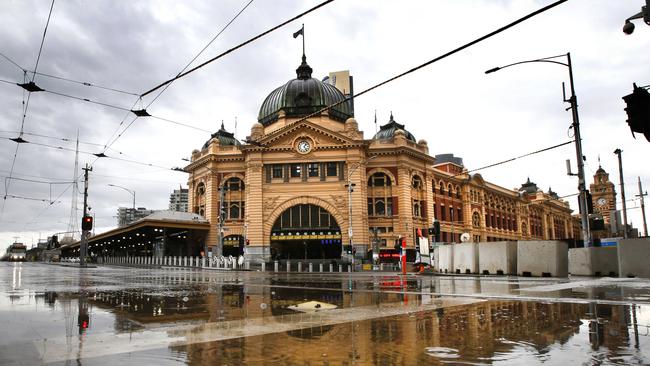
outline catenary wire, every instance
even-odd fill
[[[240,48],[253,42],[284,26],[293,21],[298,19],[334,1],[335,0],[327,0],[306,11],[299,14],[273,27],[226,51],[206,61],[191,69],[176,76],[141,94],[141,98],[164,86],[193,72]]]
[[[38,68],[38,66],[42,52],[45,40],[46,35],[51,17],[55,0],[52,0],[50,9],[48,15],[41,42],[37,58],[34,69],[34,73],[36,72]],[[31,82],[32,81],[33,82],[36,75],[34,74],[33,74]]]
[[[0,52],[0,56],[1,56],[14,65],[22,71],[26,71],[25,69],[18,64],[13,60],[4,54],[5,53]]]
[[[461,173],[453,175],[452,177],[455,177],[467,174],[473,172],[497,166],[511,162],[518,159],[537,154],[543,152],[555,149],[573,143],[573,141],[568,141],[548,147],[531,152],[511,158],[495,163],[484,166]]]
[[[177,75],[178,76],[188,68],[210,45],[233,23],[245,10],[254,0],[250,0],[217,34],[210,40],[206,46],[193,57],[191,61],[186,64],[183,68]],[[131,122],[121,131],[113,141],[110,141],[115,134],[121,129],[122,123],[118,126],[117,130],[113,133],[107,144],[107,148],[111,146],[133,125],[137,119],[137,116],[131,120]],[[151,106],[171,85],[171,81],[146,105],[145,110]],[[208,133],[212,131],[202,130]]]
[[[128,111],[122,119],[117,128],[111,135],[107,142],[104,146],[104,151],[101,153],[105,153],[123,134],[138,118],[137,116],[133,117],[126,127],[120,132],[120,128],[124,123],[132,111],[141,100],[141,98],[137,98],[134,102],[132,107]],[[216,38],[251,4],[253,0],[250,0],[244,7],[241,11],[237,13],[233,19],[216,35],[205,48],[198,53],[195,57],[184,69],[188,67]],[[71,186],[68,186],[57,198],[57,199],[61,197]],[[47,209],[46,207],[44,210],[39,213],[36,217],[40,217]],[[159,93],[154,100],[158,98],[167,88]],[[100,158],[94,158],[96,159],[90,164],[93,165]],[[150,106],[153,102],[152,100],[148,106]],[[210,133],[212,132],[210,131],[203,130]],[[166,121],[171,122],[170,119]],[[176,123],[175,121],[172,123]]]
[[[43,34],[39,48],[37,59],[35,64],[34,71],[35,73],[37,71],[47,31],[51,17],[55,0],[52,0]],[[24,129],[24,125],[28,109],[30,99],[31,95],[31,92],[28,92],[27,101],[25,104],[24,99],[24,90],[23,93],[23,104],[24,106],[22,111],[21,126],[20,130],[21,134],[18,136],[22,136],[22,132]],[[0,219],[2,219],[6,205],[6,200],[9,190],[11,183],[11,178],[5,182],[5,192],[0,210]],[[12,176],[15,165],[16,162],[20,144],[17,144],[12,160],[10,177]],[[33,74],[31,81],[33,82],[35,78],[36,74]],[[24,70],[23,74],[26,79],[26,73]]]
[[[335,103],[324,107],[319,110],[299,119],[295,122],[301,122],[313,117],[317,116],[337,106],[359,97],[382,86],[421,69],[474,45],[515,26],[531,18],[555,7],[569,0],[560,0],[555,2],[530,13],[512,22],[489,33],[441,55],[401,73],[372,86],[352,96],[349,96]]]

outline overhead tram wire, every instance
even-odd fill
[[[0,52],[0,56],[1,56],[14,65],[22,71],[28,71],[26,70],[10,58],[4,54],[5,53]]]
[[[177,75],[177,76],[184,72],[217,38],[243,13],[254,0],[250,0],[245,5],[210,41],[204,46],[202,50],[197,53],[183,68]],[[115,139],[111,141],[113,137],[119,130],[122,124],[119,125],[117,130],[113,133],[106,146],[108,148],[118,140],[132,125],[137,119],[137,115],[136,117],[132,119],[130,123],[119,133]],[[171,86],[172,82],[169,82],[143,109],[145,110],[151,106],[167,89]],[[211,133],[211,131],[202,130],[208,133]],[[140,95],[140,100],[142,98]]]
[[[55,0],[52,0],[43,34],[39,48],[37,59],[35,64],[34,71],[35,73],[37,71],[44,44],[47,31],[51,17]],[[21,138],[28,109],[30,98],[31,96],[31,92],[28,92],[27,100],[23,108],[22,113],[20,133],[19,138]],[[6,203],[6,199],[9,191],[11,180],[5,182],[5,190],[3,199],[2,204],[0,208],[0,219],[2,219]],[[16,161],[20,144],[21,143],[17,143],[11,166],[10,177],[12,176]],[[32,74],[31,84],[34,81],[36,74]],[[24,78],[26,78],[26,72],[24,71]],[[23,102],[24,100],[24,90],[23,92]],[[8,58],[5,56],[6,60]]]
[[[28,73],[32,73],[37,75],[55,79],[65,81],[72,83],[79,84],[88,87],[96,88],[110,91],[118,93],[130,95],[135,96],[140,96],[137,93],[123,90],[105,86],[88,82],[80,81],[59,76],[38,72],[27,70]]]
[[[114,92],[119,93],[135,96],[139,96],[139,94],[135,92],[128,91],[106,86],[90,82],[82,81],[77,80],[60,76],[40,72],[33,70],[29,70],[23,67],[7,56],[4,53],[0,52],[0,56],[1,56],[25,73],[36,75],[77,84],[89,87],[101,89]],[[13,82],[2,80],[0,81],[9,83],[14,84]]]
[[[317,116],[337,106],[359,97],[389,83],[398,79],[421,69],[441,60],[494,36],[527,20],[568,1],[569,0],[559,0],[530,13],[512,22],[489,33],[441,55],[401,73],[372,86],[360,92],[355,95],[346,97],[340,101],[324,107],[319,110],[297,120],[296,122],[301,122],[313,117]]]
[[[120,161],[127,162],[140,165],[153,167],[168,170],[173,170],[172,168],[156,164],[143,162],[138,161],[129,159],[121,158],[113,156],[106,155],[103,153],[94,153],[92,152],[79,150],[79,154],[80,153],[88,155],[93,155],[97,157],[95,161],[98,159],[103,158]],[[43,143],[25,141],[24,144],[30,144],[62,151],[76,152],[78,150],[74,149],[60,146],[51,145]],[[12,140],[11,138],[5,137],[0,137],[0,139]]]
[[[450,177],[455,177],[467,174],[473,172],[505,164],[516,160],[522,158],[544,152],[558,148],[567,145],[571,144],[575,141],[568,141],[548,147],[531,152],[511,158],[495,163],[490,164],[482,167],[466,171],[466,172],[456,174]]]
[[[196,54],[183,68],[177,75],[177,77],[181,75],[206,49],[236,20],[248,7],[254,0],[249,0],[245,5],[227,24],[223,26],[221,30]],[[173,80],[166,85],[147,105],[145,109],[152,105],[169,87],[173,82]]]
[[[104,146],[103,155],[109,149],[138,118],[138,115],[134,116],[127,126],[120,133],[120,128],[132,112],[136,106],[141,100],[141,96],[135,100],[132,106],[122,119],[117,128],[112,134]],[[252,1],[250,0],[235,16],[210,42],[207,46],[196,55],[184,69],[188,67],[217,37],[252,3]],[[147,107],[151,105],[167,88],[165,90],[161,91]],[[60,198],[71,186],[68,186],[56,199]],[[46,208],[38,214],[35,219],[41,216],[47,209]],[[98,157],[90,164],[93,165],[100,158]],[[206,132],[211,133],[211,131],[203,130]],[[173,123],[181,124],[174,121]],[[117,137],[113,138],[117,133]],[[171,122],[171,119],[166,121]],[[171,170],[175,170],[173,167]]]
[[[60,92],[49,90],[42,90],[42,92],[53,94],[59,96],[76,100],[84,102],[103,106],[109,108],[120,110],[128,112],[127,116],[133,113],[133,106],[131,109],[119,106],[82,97],[72,95]],[[185,123],[154,115],[149,115],[149,117],[159,120],[167,122],[185,127],[203,132],[211,133],[211,131],[195,126]],[[104,148],[107,150],[110,146]],[[134,104],[134,108],[137,103]]]
[[[215,61],[232,52],[261,38],[286,25],[334,1],[335,0],[327,0],[273,27],[226,51],[210,59],[191,69],[176,76],[141,94],[141,97],[148,95],[164,86],[193,72]]]
[[[49,139],[58,140],[66,142],[75,142],[73,139],[69,138],[47,135],[31,132],[24,132],[23,130],[23,135],[40,137]],[[80,144],[93,146],[102,147],[104,146],[104,144],[85,141],[80,140],[79,143]],[[14,134],[19,132],[16,131],[0,131],[0,133]],[[123,153],[116,150],[113,150],[121,154]]]

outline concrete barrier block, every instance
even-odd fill
[[[592,276],[615,276],[619,273],[618,268],[617,247],[588,247],[586,248],[571,248],[568,255],[569,265],[569,272],[571,275]]]
[[[560,277],[568,277],[568,244],[563,241],[517,241],[517,274],[521,276]]]
[[[453,251],[453,268],[456,273],[467,274],[473,274],[478,273],[479,266],[478,247],[478,243],[461,243],[452,245]]]
[[[434,251],[434,258],[436,266],[435,268],[440,272],[447,273],[454,273],[454,259],[453,246],[446,244],[437,246]]]
[[[620,239],[617,248],[618,256],[618,269],[620,277],[635,277],[650,278],[650,238],[636,238],[632,239]]]
[[[513,275],[517,273],[517,241],[499,241],[497,242],[482,242],[478,244],[479,273],[485,274]]]

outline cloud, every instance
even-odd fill
[[[640,22],[631,37],[620,32],[624,19],[639,11],[637,4],[625,7],[610,1],[596,0],[588,2],[569,2],[471,48],[356,99],[356,117],[367,139],[374,135],[374,110],[383,124],[391,111],[416,137],[428,140],[431,154],[454,152],[471,169],[566,141],[571,116],[562,100],[561,83],[568,81],[567,69],[553,65],[530,64],[486,76],[483,71],[495,65],[571,52],[582,128],[588,176],[598,167],[597,156],[617,184],[615,148],[623,148],[628,197],[635,193],[636,175],[650,186],[646,162],[650,146],[643,138],[631,139],[621,97],[631,91],[631,83],[650,84],[649,28]],[[414,1],[406,3],[389,1],[335,2],[174,83],[149,109],[152,114],[215,132],[222,120],[231,131],[237,116],[239,138],[245,137],[255,121],[261,103],[270,91],[294,77],[301,56],[301,43],[290,35],[305,22],[307,56],[317,78],[333,70],[350,69],[357,92],[448,51],[546,4],[551,1]],[[39,64],[39,71],[94,84],[140,93],[173,76],[245,5],[244,1],[167,1],[117,2],[105,1],[56,2]],[[187,182],[186,174],[110,159],[97,159],[90,153],[102,151],[102,146],[81,143],[79,165],[93,164],[88,196],[100,227],[112,227],[117,206],[130,206],[131,196],[122,190],[109,187],[110,182],[137,191],[137,206],[166,208],[170,191]],[[73,149],[77,130],[82,141],[103,145],[134,118],[124,111],[46,93],[32,94],[23,130],[72,141],[25,135],[25,140]],[[168,167],[178,166],[208,139],[210,134],[150,118],[139,118],[105,153],[110,156]],[[9,194],[61,201],[50,206],[43,202],[7,199],[0,223],[0,239],[7,243],[13,234],[65,232],[70,215],[71,189],[66,185],[12,181]],[[50,3],[36,1],[0,3],[0,51],[25,68],[33,69]],[[546,190],[550,186],[561,195],[574,193],[578,182],[564,173],[564,159],[571,159],[575,170],[575,152],[572,145],[480,172],[486,179],[508,188],[518,187],[529,176]],[[318,3],[282,1],[255,2],[219,37],[193,65],[206,60]],[[45,180],[72,180],[75,153],[26,144],[19,146],[12,176]],[[47,89],[125,108],[147,105],[151,96],[138,103],[137,97],[36,75],[36,83]],[[0,82],[0,137],[14,137],[21,126],[23,91],[16,86]],[[17,144],[0,138],[0,176],[9,176]],[[0,57],[0,80],[22,81],[22,71]],[[629,213],[634,223],[641,223],[639,209]]]

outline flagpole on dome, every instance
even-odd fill
[[[304,61],[306,57],[305,54],[305,47],[304,24],[303,22],[301,29],[292,34],[294,39],[298,37],[300,35],[302,35],[302,43],[303,49],[303,53],[302,56]]]

